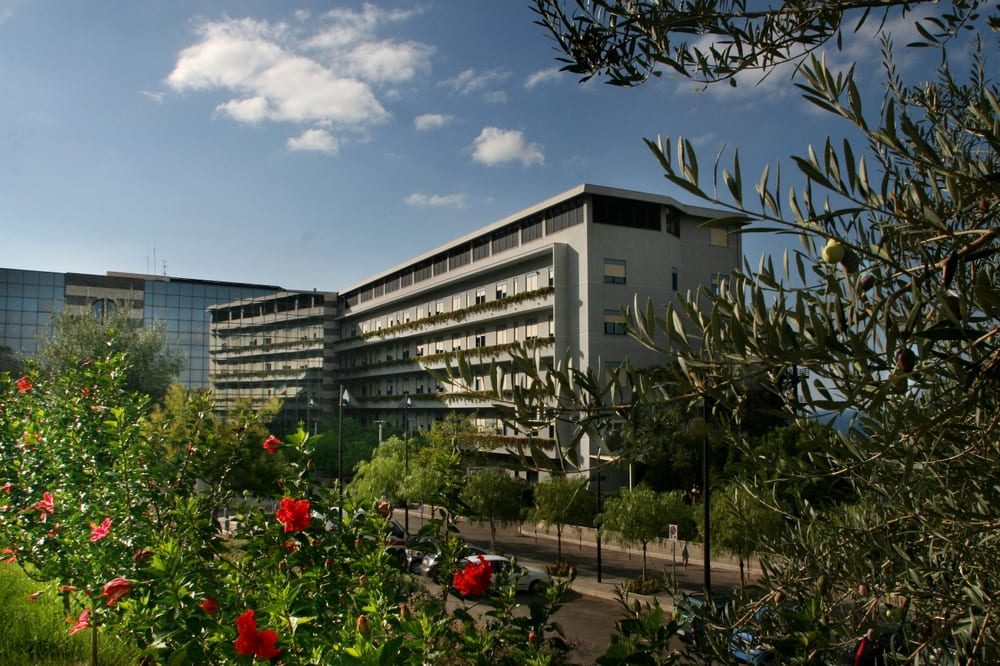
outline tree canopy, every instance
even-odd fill
[[[716,293],[704,288],[657,312],[652,306],[630,309],[630,331],[639,342],[679,363],[678,376],[659,376],[625,365],[606,394],[632,397],[598,416],[611,420],[630,410],[677,403],[694,415],[704,399],[715,405],[714,422],[731,413],[738,421],[755,388],[789,397],[778,406],[802,434],[795,444],[802,464],[775,475],[771,460],[757,459],[758,476],[750,467],[743,483],[774,512],[788,484],[836,484],[840,500],[821,507],[801,500],[791,509],[786,531],[764,547],[780,557],[770,558],[755,605],[772,604],[778,593],[824,620],[823,630],[797,634],[795,658],[835,662],[868,627],[879,627],[873,613],[887,597],[909,599],[907,640],[896,642],[889,658],[909,661],[930,653],[954,652],[962,661],[997,662],[1000,628],[990,597],[1000,583],[995,507],[1000,503],[1000,343],[1000,223],[1000,93],[987,60],[996,52],[997,6],[978,2],[782,2],[757,11],[754,3],[713,1],[701,3],[537,0],[540,21],[558,41],[568,71],[630,87],[668,70],[710,85],[736,82],[743,71],[769,75],[783,62],[796,63],[793,81],[805,100],[844,124],[847,134],[863,136],[863,144],[821,138],[793,160],[796,186],[788,190],[789,175],[769,166],[752,182],[743,175],[738,151],[705,174],[690,141],[665,137],[645,140],[668,182],[730,215],[709,223],[794,235],[802,245],[776,262],[767,256],[737,269]],[[586,394],[585,368],[540,369],[508,407],[524,421],[546,406],[566,421],[593,414],[594,397]],[[872,27],[881,39],[886,81],[875,109],[857,86],[853,67],[832,70],[817,50],[838,49],[850,57],[851,40],[870,38],[859,26]],[[891,31],[915,26],[905,55],[936,54],[935,73],[908,81],[895,63],[899,52]],[[769,629],[780,643],[794,625],[780,609]],[[728,430],[731,443],[751,453],[737,426]],[[961,52],[964,74],[954,74],[950,52]]]

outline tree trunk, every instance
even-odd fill
[[[496,527],[495,523],[492,518],[490,521],[490,550],[495,552],[495,537]]]
[[[741,592],[743,589],[745,584],[744,580],[744,560],[741,555],[739,559],[740,577],[740,582]]]
[[[557,524],[557,562],[562,562],[561,548],[561,544],[562,526]]]
[[[642,548],[642,580],[645,581],[647,572],[647,543],[643,541]]]

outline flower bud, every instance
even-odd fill
[[[369,622],[367,618],[364,614],[358,616],[356,623],[356,632],[367,638],[370,636],[371,631]]]
[[[528,642],[532,645],[536,645],[538,638],[537,634],[535,630],[531,630],[528,635]]]

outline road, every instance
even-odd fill
[[[627,553],[606,548],[602,549],[602,583],[597,583],[596,548],[591,544],[582,543],[571,538],[563,538],[562,558],[576,566],[577,577],[564,605],[552,619],[561,625],[572,648],[571,657],[576,664],[591,664],[606,650],[614,630],[614,622],[624,616],[624,610],[614,598],[615,588],[626,580],[640,576],[642,568],[641,552]],[[556,541],[532,534],[519,532],[516,528],[497,529],[495,552],[507,555],[516,555],[523,563],[541,568],[557,559],[558,546]],[[677,559],[676,572],[677,586],[683,591],[697,591],[702,589],[703,581],[702,567],[692,564],[685,570]],[[459,535],[468,542],[485,547],[490,545],[489,527],[464,522],[459,525]],[[732,566],[721,566],[712,569],[712,583],[715,590],[731,589],[739,584],[739,573]],[[647,574],[656,576],[673,572],[672,561],[649,557],[647,561]],[[668,594],[658,595],[661,605],[672,609],[672,600]],[[411,515],[411,531],[419,530],[420,520]],[[522,595],[523,603],[530,603],[532,595]]]

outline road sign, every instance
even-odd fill
[[[670,541],[677,541],[678,537],[678,525],[674,524],[669,524],[668,530],[669,536]]]

